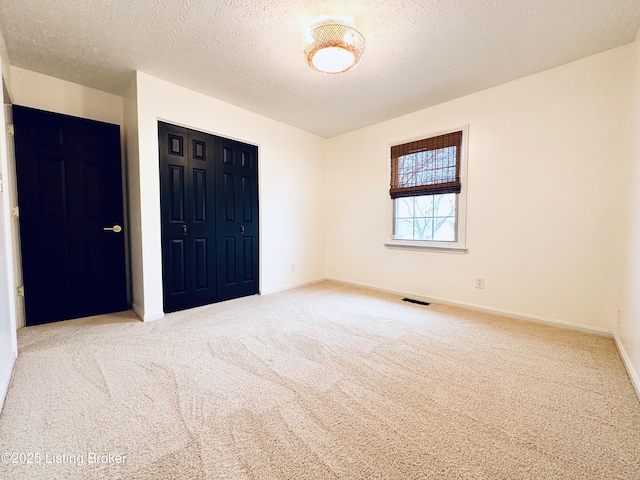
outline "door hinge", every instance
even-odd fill
[[[25,293],[24,286],[18,286],[17,289],[17,296],[20,297],[24,297],[25,295]]]
[[[12,135],[12,137],[15,133],[14,124],[10,123],[9,123],[7,124],[6,125],[6,130],[8,135]]]
[[[12,207],[11,213],[13,217],[18,218],[19,216],[19,207],[17,206],[13,206],[15,207]]]

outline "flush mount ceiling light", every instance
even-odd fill
[[[357,65],[364,51],[365,41],[364,36],[346,21],[331,18],[315,23],[307,33],[303,36],[302,47],[309,66],[318,71],[335,74],[345,72]]]

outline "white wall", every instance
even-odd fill
[[[163,316],[159,174],[157,121],[161,120],[259,146],[260,272],[260,292],[266,293],[325,277],[324,166],[325,140],[315,135],[142,73],[138,73],[135,87],[137,96],[138,130],[138,188],[131,186],[132,208],[139,208],[140,236],[132,239],[132,252],[141,254],[142,277],[134,279],[134,304],[138,307],[136,311],[145,320]],[[291,264],[295,264],[295,271],[291,271]],[[131,219],[139,214],[132,212]]]
[[[127,210],[128,214],[128,237],[130,244],[130,251],[132,308],[140,318],[144,318],[144,283],[142,262],[143,254],[141,239],[142,235],[141,222],[140,183],[141,179],[140,174],[138,128],[137,87],[137,77],[134,75],[126,90],[123,100],[124,112],[124,138],[126,165],[125,181],[128,194]]]
[[[640,397],[640,252],[639,248],[640,244],[640,30],[632,47],[633,56],[631,63],[634,73],[629,104],[630,108],[629,121],[627,129],[628,141],[628,165],[626,176],[628,180],[626,204],[628,208],[628,215],[626,219],[626,242],[623,251],[624,264],[620,320],[616,333],[616,339],[629,373]]]
[[[327,271],[329,277],[425,297],[504,312],[533,319],[584,326],[597,331],[611,331],[615,323],[619,285],[619,258],[622,196],[620,190],[623,172],[625,116],[628,99],[630,46],[626,46],[328,140],[327,151]],[[469,124],[467,255],[385,248],[388,196],[388,167],[389,145]],[[486,278],[484,290],[474,288],[474,277]]]
[[[17,67],[11,65],[10,69],[11,81],[11,93],[14,104],[48,111],[121,125],[123,124],[123,101],[122,97],[70,82]]]

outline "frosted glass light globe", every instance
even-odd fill
[[[353,64],[355,60],[355,56],[352,52],[339,47],[328,47],[317,51],[314,55],[312,59],[313,66],[318,70],[329,73],[338,73],[349,69]]]

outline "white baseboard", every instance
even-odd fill
[[[602,336],[613,337],[613,331],[604,328],[574,323],[555,319],[516,312],[500,309],[487,307],[475,304],[436,297],[426,297],[422,295],[410,292],[405,292],[393,289],[389,289],[363,283],[349,281],[336,278],[328,278],[327,280],[371,289],[427,302],[466,308],[472,310],[499,315],[515,319],[569,329]]]
[[[152,314],[145,314],[144,310],[140,306],[135,303],[132,303],[132,310],[141,320],[145,322],[159,320],[165,316],[164,312],[160,313]]]
[[[630,358],[627,353],[621,340],[618,335],[614,333],[613,337],[617,348],[624,365],[627,371],[629,377],[637,395],[640,401],[640,377],[635,370]]]
[[[2,409],[10,383],[16,360],[17,355],[13,351],[11,357],[3,372],[0,373],[0,413]]]
[[[269,295],[275,293],[281,292],[304,286],[321,282],[328,279],[323,277],[324,278],[320,278],[308,281],[301,282],[287,285],[270,289],[264,289],[260,291],[260,295]]]
[[[133,311],[140,319],[144,321],[144,312],[142,308],[138,305],[136,303],[132,303],[132,305],[131,307]]]

